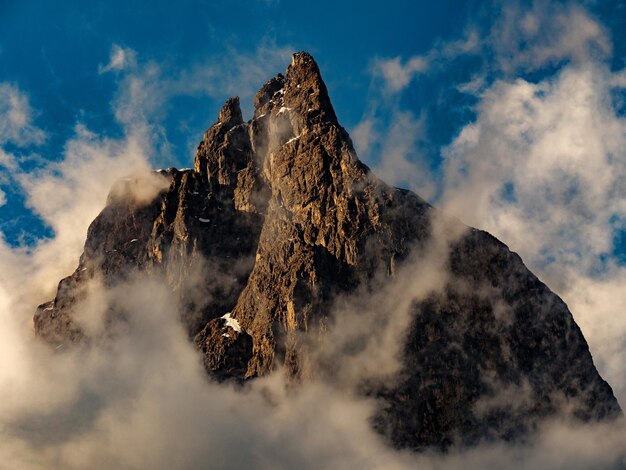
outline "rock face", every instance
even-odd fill
[[[90,226],[84,252],[75,273],[60,282],[56,299],[40,306],[35,316],[35,333],[53,344],[88,343],[93,339],[73,318],[73,310],[90,279],[97,277],[106,285],[115,285],[134,272],[163,273],[179,303],[183,322],[213,378],[243,381],[268,374],[279,367],[296,383],[333,373],[316,349],[340,313],[334,306],[337,298],[361,297],[397,281],[408,261],[419,270],[433,239],[442,235],[434,227],[438,212],[416,194],[385,185],[358,160],[347,132],[339,124],[315,61],[308,53],[295,53],[285,75],[279,74],[267,82],[254,98],[254,119],[244,123],[237,98],[229,99],[199,145],[193,170],[161,170],[152,177],[161,179],[165,187],[148,204],[112,194],[104,210]],[[474,443],[489,438],[511,439],[526,434],[543,418],[566,410],[567,416],[584,421],[610,419],[622,414],[610,387],[597,373],[585,340],[564,303],[523,266],[522,259],[489,234],[446,219],[447,234],[455,233],[445,245],[442,265],[447,274],[439,287],[410,301],[410,321],[407,330],[399,333],[399,366],[391,378],[364,380],[359,390],[381,402],[372,424],[398,446],[416,449]],[[383,309],[376,313],[383,323],[393,312]],[[131,179],[118,183],[131,187],[143,182]]]

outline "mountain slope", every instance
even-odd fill
[[[358,160],[347,132],[339,124],[317,65],[309,54],[296,53],[284,76],[280,74],[268,81],[254,97],[254,119],[244,123],[237,98],[229,99],[199,145],[193,171],[169,169],[148,177],[124,180],[113,189],[105,208],[89,228],[85,249],[75,273],[60,282],[56,299],[40,306],[35,316],[35,333],[55,345],[94,341],[73,313],[93,278],[111,286],[136,273],[162,273],[180,304],[182,321],[203,357],[207,372],[218,379],[247,380],[283,367],[293,384],[319,379],[344,383],[355,374],[358,392],[376,398],[381,404],[372,424],[398,446],[414,448],[474,443],[485,438],[513,438],[527,434],[541,419],[559,413],[582,421],[610,419],[622,414],[610,387],[598,374],[582,334],[564,303],[528,270],[517,255],[492,236],[446,217],[413,193],[386,185]],[[148,184],[160,188],[149,202],[128,196]],[[357,323],[336,342],[338,326],[348,314]],[[392,358],[379,367],[362,351],[372,351]],[[404,319],[400,331],[388,328],[396,318]],[[106,318],[113,325],[121,315],[112,310]]]

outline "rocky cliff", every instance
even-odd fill
[[[164,189],[148,203],[126,196],[142,178],[129,178],[117,183],[103,211],[90,226],[83,255],[75,272],[61,281],[55,299],[40,306],[34,318],[36,334],[54,345],[88,344],[96,339],[72,315],[90,280],[97,278],[105,285],[114,285],[137,273],[161,273],[179,302],[181,319],[203,359],[208,373],[217,379],[244,382],[282,368],[293,384],[343,373],[334,350],[324,344],[347,305],[369,317],[374,337],[395,313],[395,302],[366,300],[387,295],[406,297],[409,315],[405,330],[395,333],[398,345],[396,367],[388,374],[359,374],[358,392],[374,398],[381,404],[371,423],[397,446],[417,449],[474,443],[489,438],[511,439],[526,435],[541,419],[559,413],[582,421],[612,419],[622,414],[610,387],[598,374],[582,334],[565,304],[529,271],[518,256],[492,236],[445,217],[418,196],[379,181],[357,157],[348,133],[340,126],[315,61],[307,52],[296,53],[284,76],[280,74],[266,82],[254,98],[254,117],[244,123],[238,98],[229,99],[199,145],[193,170],[163,169],[150,177],[162,180]],[[433,246],[439,251],[441,284],[415,295],[406,281],[431,269]],[[348,356],[367,342],[367,331],[343,349]],[[109,311],[107,321],[112,325],[119,321],[119,312]]]

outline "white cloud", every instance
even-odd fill
[[[32,318],[35,306],[53,297],[58,281],[74,270],[83,247],[88,226],[102,208],[113,181],[130,173],[147,172],[148,166],[142,143],[135,137],[119,142],[111,142],[80,130],[69,144],[65,160],[50,165],[34,174],[16,174],[16,179],[23,185],[29,206],[54,230],[54,238],[41,240],[33,247],[10,247],[0,240],[0,259],[4,268],[0,276],[0,288],[5,294],[4,321],[13,326],[5,331],[6,335],[16,335],[13,339],[7,337],[1,353],[3,359],[9,361],[13,354],[24,355],[24,360],[30,357],[29,349],[35,347],[28,338],[32,338]],[[2,369],[12,368],[14,374],[18,373],[21,362],[5,362]],[[16,391],[20,388],[14,383],[11,388]]]
[[[626,360],[626,321],[624,313],[626,306],[626,268],[614,268],[608,274],[599,278],[594,278],[574,273],[569,274],[569,283],[563,291],[566,301],[574,313],[577,322],[584,333],[594,357],[594,361],[611,385],[623,408],[626,402],[626,371],[624,367]]]
[[[611,71],[606,63],[611,53],[610,39],[603,27],[578,6],[558,7],[538,2],[529,10],[506,6],[504,16],[491,34],[496,60],[505,77],[491,84],[482,83],[471,90],[478,98],[476,121],[463,128],[445,152],[445,182],[441,204],[466,222],[490,231],[518,251],[529,266],[567,302],[587,339],[600,372],[613,386],[622,405],[626,404],[626,377],[621,368],[626,351],[626,321],[623,317],[626,302],[619,288],[624,282],[624,268],[616,266],[613,257],[615,231],[624,229],[626,217],[626,120],[615,107],[613,97],[625,88],[624,71]],[[515,78],[514,71],[534,70],[547,64],[564,64],[554,75],[535,82]]]
[[[97,71],[101,74],[113,71],[120,71],[134,68],[137,64],[136,53],[133,49],[114,44],[111,49],[108,64],[99,66]]]
[[[626,300],[617,287],[623,285],[624,269],[610,266],[607,271],[600,266],[600,257],[612,257],[614,232],[626,219],[626,120],[617,114],[610,99],[615,80],[612,73],[602,64],[590,62],[585,65],[572,65],[565,68],[555,77],[536,84],[521,80],[497,82],[481,96],[476,122],[464,128],[447,150],[446,183],[442,204],[445,209],[473,225],[486,229],[507,243],[567,302],[582,328],[601,372],[614,387],[622,404],[626,403],[626,376],[621,368],[626,351],[626,320],[622,314],[626,309]]]
[[[374,74],[378,75],[383,79],[386,89],[391,92],[397,92],[404,89],[416,75],[425,72],[428,68],[428,62],[426,58],[418,56],[414,56],[409,59],[403,64],[400,57],[385,59],[379,58],[374,61],[372,66]]]
[[[290,47],[263,42],[251,53],[242,53],[233,49],[227,50],[222,54],[199,61],[184,69],[173,69],[166,63],[136,61],[119,76],[118,90],[112,102],[112,107],[117,120],[124,125],[135,127],[142,124],[151,135],[151,139],[158,142],[159,153],[158,161],[169,164],[180,159],[180,155],[171,155],[166,129],[163,124],[169,112],[169,106],[173,98],[183,96],[209,96],[221,100],[234,95],[240,96],[243,114],[252,114],[252,97],[266,80],[284,67],[293,52]],[[197,134],[190,136],[190,150],[195,152],[198,136],[205,129],[199,129]]]
[[[389,125],[385,130],[384,134],[379,137],[376,152],[383,157],[373,169],[377,176],[386,181],[401,187],[410,189],[417,192],[426,199],[430,199],[435,195],[436,183],[429,168],[424,160],[422,152],[419,148],[419,143],[424,141],[425,136],[424,127],[424,116],[418,119],[410,112],[395,110],[391,116]],[[367,157],[366,152],[362,156]]]
[[[500,235],[515,247],[526,246],[527,257],[532,253],[532,263],[540,266],[546,252],[562,261],[591,268],[595,257],[612,249],[612,217],[624,217],[626,206],[624,180],[626,173],[626,121],[617,115],[610,102],[610,73],[603,65],[569,66],[553,79],[536,84],[519,79],[512,82],[497,82],[484,94],[477,108],[478,120],[463,130],[447,150],[445,205],[470,223],[491,227],[497,226]]]
[[[16,86],[5,82],[0,82],[0,184],[12,184],[10,175],[19,172],[18,158],[4,148],[8,143],[20,147],[26,147],[43,144],[47,136],[45,132],[33,124],[35,113],[31,106],[27,95]],[[0,189],[0,206],[6,205],[7,201],[6,193]]]
[[[11,154],[6,152],[0,147],[0,166],[4,167],[6,170],[13,171],[17,170],[18,168],[17,162],[15,156]]]
[[[468,27],[462,38],[457,40],[439,41],[426,53],[412,56],[405,60],[400,57],[388,58],[375,58],[372,63],[371,72],[373,76],[380,78],[387,93],[402,92],[419,75],[432,72],[442,68],[458,57],[475,56],[488,57],[489,68],[505,74],[513,74],[523,71],[534,70],[549,65],[556,65],[566,62],[583,64],[590,59],[602,60],[610,57],[612,50],[611,40],[605,28],[582,7],[573,3],[568,5],[539,1],[532,2],[530,7],[516,1],[491,4],[490,15],[496,17],[489,32],[482,36],[475,27]]]
[[[33,123],[34,114],[29,102],[28,97],[17,87],[3,81],[0,85],[0,146],[9,143],[22,147],[41,144],[45,140],[46,136],[45,132],[38,128]]]
[[[361,157],[362,158],[369,154],[372,150],[374,143],[380,139],[376,129],[377,124],[373,117],[368,117],[361,120],[355,128],[351,129],[350,134],[356,150]]]
[[[609,57],[613,48],[607,32],[598,21],[591,17],[588,11],[573,3],[566,5],[555,3],[536,1],[529,7],[524,6],[519,2],[505,2],[499,19],[486,40],[494,53],[499,67],[506,72],[514,72],[521,69],[535,69],[545,65],[556,64],[566,61],[581,64],[592,58],[601,59]]]
[[[430,55],[436,58],[441,62],[448,60],[454,59],[460,56],[470,54],[475,54],[480,51],[483,41],[476,29],[472,27],[468,27],[465,31],[463,37],[457,40],[446,41],[437,46],[430,51]]]
[[[614,386],[621,404],[626,407],[626,377],[621,368],[626,349],[625,301],[619,291],[624,279],[624,268],[616,266],[613,257],[615,232],[626,228],[626,122],[613,100],[626,89],[626,71],[613,71],[608,65],[613,50],[609,33],[587,10],[573,3],[563,4],[537,1],[528,6],[517,2],[501,3],[488,31],[480,38],[469,28],[466,41],[438,43],[422,57],[430,66],[416,73],[400,57],[387,63],[386,89],[372,96],[370,109],[357,129],[355,142],[361,156],[369,157],[371,149],[381,149],[386,138],[410,121],[418,122],[417,113],[401,108],[401,102],[388,98],[389,91],[403,91],[419,73],[436,73],[436,65],[445,67],[446,59],[469,54],[479,57],[482,63],[467,82],[456,88],[477,98],[475,121],[463,127],[444,152],[444,179],[436,192],[422,182],[419,175],[429,175],[422,159],[410,157],[420,154],[420,142],[400,134],[390,141],[399,143],[391,152],[380,151],[376,171],[393,183],[408,186],[424,195],[441,194],[435,203],[470,224],[488,230],[519,252],[529,267],[565,300],[582,328],[601,373]],[[542,71],[543,79],[531,81],[520,78],[520,73]],[[386,76],[379,70],[374,79]],[[409,174],[414,184],[404,182]]]
[[[462,55],[473,54],[481,48],[481,41],[477,31],[469,27],[462,38],[457,40],[438,43],[425,54],[412,56],[404,62],[401,57],[389,58],[375,58],[372,62],[370,69],[373,76],[382,79],[384,91],[391,94],[400,92],[408,87],[413,80],[420,75],[431,72],[436,69],[444,66],[450,61]]]
[[[32,259],[42,265],[56,265],[58,270],[54,273],[44,273],[41,280],[50,283],[55,283],[54,278],[69,273],[81,252],[88,226],[103,207],[108,194],[115,180],[137,173],[146,173],[150,170],[149,155],[152,150],[152,144],[144,133],[134,131],[120,141],[99,136],[78,125],[75,136],[67,142],[63,161],[50,163],[43,168],[30,173],[17,173],[15,177],[26,193],[27,205],[54,230],[54,243],[43,241],[37,246],[37,256]]]

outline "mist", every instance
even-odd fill
[[[163,274],[136,274],[121,284],[106,286],[94,277],[74,311],[76,319],[99,339],[86,346],[54,348],[34,338],[30,321],[38,301],[27,293],[33,288],[27,277],[14,272],[12,290],[2,284],[0,333],[2,398],[0,405],[2,428],[1,462],[8,468],[40,469],[121,468],[321,468],[428,468],[439,469],[474,468],[515,468],[617,468],[624,464],[623,443],[626,435],[623,422],[584,426],[556,418],[546,423],[523,444],[487,443],[471,448],[418,454],[393,448],[384,436],[373,430],[371,420],[381,404],[358,393],[365,380],[391,380],[398,367],[404,336],[411,321],[413,303],[444,287],[449,278],[445,268],[448,246],[464,233],[452,219],[435,217],[431,222],[436,237],[396,271],[394,282],[380,285],[380,291],[336,299],[331,318],[335,318],[321,346],[310,356],[320,364],[332,362],[336,373],[311,376],[294,387],[280,368],[266,377],[253,380],[243,386],[212,381],[205,373],[199,353],[193,347],[180,321],[179,303]],[[109,309],[118,313],[118,318],[103,335],[104,316]],[[523,398],[523,390],[512,390],[499,399],[514,403]],[[187,280],[190,290],[206,281],[201,270]],[[26,273],[39,280],[47,274],[33,268]],[[22,255],[21,263],[37,256],[37,251]],[[5,246],[5,253],[17,255]]]

